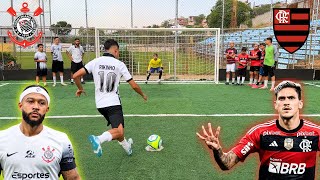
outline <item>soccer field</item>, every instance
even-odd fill
[[[222,128],[220,136],[225,152],[236,144],[249,128],[256,124],[273,118],[274,111],[272,106],[273,94],[267,90],[252,89],[248,86],[232,86],[209,84],[141,84],[141,88],[149,97],[148,102],[144,102],[140,96],[130,89],[129,85],[125,83],[120,84],[120,92],[125,118],[125,136],[133,138],[134,144],[133,155],[128,157],[117,142],[106,143],[102,145],[103,153],[101,158],[96,157],[93,153],[87,137],[91,134],[98,135],[107,129],[105,119],[101,117],[95,107],[94,96],[94,85],[89,82],[84,86],[88,96],[75,97],[76,86],[69,85],[64,87],[58,85],[53,88],[50,83],[47,88],[51,96],[50,110],[45,121],[45,125],[66,132],[73,143],[78,168],[83,179],[93,180],[102,179],[128,179],[132,180],[151,179],[235,179],[257,179],[259,160],[257,154],[250,155],[245,162],[237,164],[232,171],[222,172],[212,158],[212,154],[198,139],[195,134],[204,123],[211,122],[214,127],[221,126]],[[0,127],[4,129],[21,121],[21,114],[17,107],[19,94],[27,84],[23,81],[17,82],[0,82]],[[308,115],[307,119],[311,120],[320,125],[320,85],[304,85],[304,100],[305,104],[303,114]],[[144,150],[147,138],[150,134],[159,134],[163,139],[164,150],[160,152],[148,152]],[[319,158],[316,172],[319,172]]]

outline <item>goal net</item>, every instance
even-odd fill
[[[97,57],[101,56],[104,50],[103,43],[108,39],[114,39],[119,42],[120,50],[120,60],[126,64],[129,70],[136,80],[145,80],[149,62],[153,57],[156,52],[163,63],[163,75],[162,80],[167,81],[213,81],[218,83],[219,59],[220,29],[218,28],[145,28],[123,29],[95,28],[96,55]],[[150,81],[159,79],[157,75],[153,75],[150,77]]]

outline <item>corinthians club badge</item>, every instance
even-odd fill
[[[30,10],[28,7],[28,3],[24,2],[22,5],[21,12],[22,14],[18,16],[17,15],[16,11],[12,7],[8,8],[7,12],[12,16],[16,18],[15,19],[12,26],[13,33],[8,30],[7,34],[10,38],[12,42],[25,48],[36,43],[38,41],[39,41],[42,36],[43,33],[40,31],[37,36],[36,34],[38,29],[38,27],[37,23],[34,17],[39,16],[43,11],[42,7],[38,7],[33,14],[33,16],[27,14]],[[17,37],[24,39],[21,41],[17,40]],[[34,39],[29,41],[26,39],[32,39],[30,38],[34,37]],[[16,36],[13,35],[14,32]]]

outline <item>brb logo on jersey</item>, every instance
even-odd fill
[[[275,36],[279,44],[288,52],[292,54],[301,48],[304,44],[309,34],[310,14],[310,8],[273,8],[273,27]]]
[[[50,163],[51,162],[55,159],[54,154],[55,149],[53,148],[51,149],[49,145],[46,149],[44,148],[41,149],[44,151],[44,156],[43,154],[42,158],[46,163]]]
[[[43,11],[42,7],[38,7],[33,14],[33,16],[27,14],[30,10],[28,7],[28,3],[24,2],[22,5],[21,11],[21,15],[17,16],[17,12],[13,9],[13,7],[8,8],[7,12],[12,16],[17,18],[13,21],[13,26],[12,24],[14,34],[23,39],[22,41],[18,41],[16,37],[13,35],[11,31],[6,32],[10,38],[12,42],[25,48],[38,42],[42,36],[42,32],[40,31],[37,36],[36,33],[38,28],[37,23],[34,17],[39,16]],[[34,37],[34,39],[30,41],[25,40],[28,39],[32,39],[30,38]]]
[[[306,166],[306,163],[298,163],[300,164],[294,163],[276,162],[270,161],[268,170],[270,173],[281,174],[304,174]]]

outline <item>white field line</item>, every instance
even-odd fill
[[[0,87],[10,84],[11,83],[2,83],[4,84],[0,84]]]
[[[123,116],[127,117],[267,117],[278,116],[275,114],[128,114]],[[85,118],[91,118],[104,117],[101,115],[71,115],[69,116],[48,116],[45,118],[50,119],[66,119]],[[14,120],[19,119],[22,117],[0,117],[0,120]],[[320,117],[320,114],[303,114],[305,115],[300,115],[303,117]]]
[[[320,85],[318,85],[310,83],[304,83],[304,84],[313,86],[318,87],[320,87]]]

